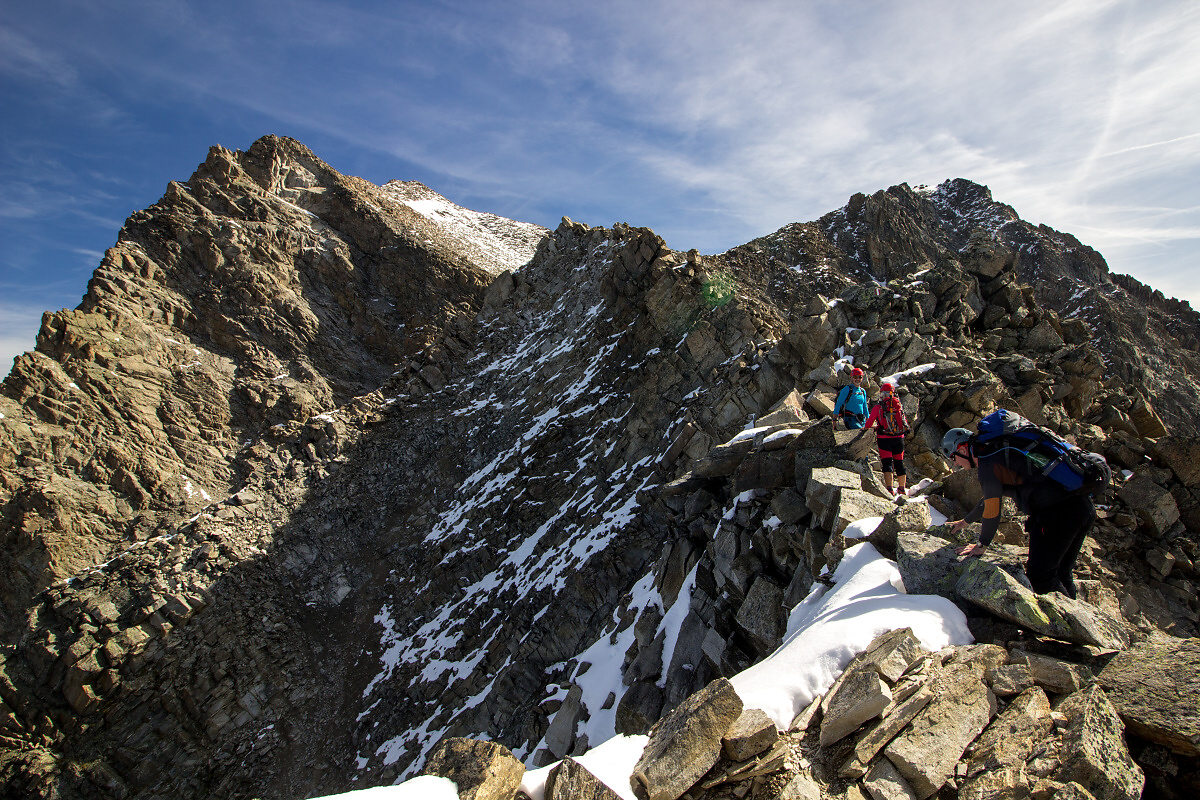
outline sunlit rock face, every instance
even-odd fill
[[[790,612],[844,559],[855,518],[877,513],[888,521],[871,543],[903,562],[915,540],[945,549],[929,513],[893,513],[873,462],[873,441],[827,425],[848,361],[866,368],[869,393],[892,376],[914,430],[907,449],[911,487],[922,481],[938,518],[961,512],[970,489],[935,453],[945,428],[971,425],[997,406],[1017,411],[1138,474],[1114,496],[1079,564],[1084,599],[1134,631],[1196,636],[1195,571],[1200,495],[1192,462],[1200,405],[1195,392],[1162,393],[1158,383],[1197,375],[1197,314],[1109,275],[1102,259],[1067,235],[1030,225],[970,181],[855,196],[845,208],[713,256],[675,249],[644,227],[596,228],[566,219],[554,231],[461,208],[418,183],[378,185],[339,174],[295,141],[267,136],[242,153],[215,147],[192,177],[128,220],[74,310],[45,315],[36,350],[19,358],[0,395],[0,734],[20,745],[0,756],[0,784],[37,796],[313,796],[412,776],[448,737],[494,739],[531,767],[583,754],[617,731],[640,734],[715,679],[743,674],[787,640]],[[1003,616],[970,618],[975,638],[1007,642],[1016,632]],[[1017,518],[1005,518],[1003,569],[1019,569],[1023,535]],[[927,580],[941,607],[960,602],[951,580]]]

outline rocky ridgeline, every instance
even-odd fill
[[[746,708],[731,683],[719,678],[689,697],[652,727],[642,755],[631,772],[629,790],[643,800],[758,798],[805,800],[833,797],[892,800],[946,796],[961,798],[1139,798],[1147,778],[1126,747],[1121,718],[1157,717],[1138,690],[1154,671],[1169,664],[1170,672],[1156,681],[1159,689],[1195,691],[1199,650],[1194,641],[1143,647],[1123,653],[1096,670],[1058,657],[988,644],[949,647],[931,654],[907,628],[882,635],[851,661],[839,679],[781,730],[761,710]],[[444,742],[423,772],[455,780],[461,797],[516,798],[524,769],[500,744],[452,738]],[[549,772],[544,798],[616,798],[618,794],[569,756]],[[1168,796],[1184,788],[1177,767],[1159,775],[1158,790]],[[1171,713],[1195,714],[1178,700]]]
[[[1073,700],[1013,772],[1041,797],[1067,779],[1055,765],[1073,726],[1114,734],[1105,702],[1116,708],[1151,787],[1194,786],[1195,716],[1170,704],[1197,695],[1187,677],[1158,685],[1192,655],[1172,637],[1196,637],[1195,567],[1200,504],[1195,395],[1164,400],[1136,379],[1155,353],[1167,353],[1163,376],[1189,371],[1192,356],[1156,327],[1124,349],[1054,308],[1051,281],[1117,297],[1107,314],[1123,320],[1119,293],[1097,256],[1061,234],[1027,225],[974,184],[955,180],[930,193],[899,186],[716,257],[674,251],[648,229],[563,222],[553,234],[455,207],[418,185],[374,185],[338,174],[297,143],[268,136],[243,154],[215,148],[193,178],[129,220],[77,310],[46,315],[36,352],[21,356],[0,397],[3,612],[0,663],[0,785],[36,797],[302,797],[388,782],[438,763],[446,744],[486,736],[538,765],[589,749],[578,723],[607,709],[626,733],[662,729],[714,681],[742,670],[778,646],[789,608],[842,556],[846,521],[874,512],[887,518],[871,543],[898,561],[910,590],[942,594],[965,606],[982,649],[923,657],[920,675],[933,687],[959,661],[964,694],[1006,698],[991,676],[1057,657],[1076,682],[1044,692]],[[1024,543],[1019,523],[1008,521],[993,559],[965,573],[922,504],[891,505],[868,465],[873,441],[822,424],[838,388],[837,352],[866,364],[872,382],[908,370],[900,394],[916,426],[909,471],[944,513],[971,506],[971,485],[932,453],[943,432],[1002,406],[1017,410],[1129,469],[1081,559],[1084,604],[1030,596],[1014,576]],[[776,797],[785,784],[851,794],[887,761],[921,792],[885,749],[843,776],[851,735],[821,747],[822,714],[783,736],[786,748],[706,764],[685,791]],[[576,680],[591,666],[578,656],[604,636],[626,642],[623,694],[589,709]],[[1162,666],[1125,685],[1160,688],[1136,713],[1115,684],[1092,684],[1128,652],[1158,646]],[[658,627],[675,603],[688,603],[671,653]],[[972,750],[953,756],[946,786],[968,786]],[[632,605],[637,585],[652,585],[659,603]],[[894,700],[919,680],[888,684]],[[750,418],[762,430],[734,441]],[[704,725],[719,743],[728,726]]]
[[[1123,676],[1101,684],[1128,701],[1131,686],[1157,684],[1132,703],[1118,702],[1121,716],[1142,741],[1140,755],[1155,765],[1150,780],[1168,796],[1198,780],[1193,761],[1200,752],[1200,719],[1194,709],[1200,687],[1195,678],[1196,642],[1161,638],[1161,629],[1186,638],[1197,635],[1196,576],[1182,550],[1195,548],[1173,508],[1156,524],[1155,501],[1171,497],[1170,490],[1143,476],[1130,479],[1118,492],[1081,562],[1080,602],[1056,594],[1039,596],[1022,584],[1025,534],[1009,512],[997,544],[984,559],[962,562],[953,549],[974,537],[954,540],[945,527],[931,526],[929,503],[911,502],[896,506],[862,462],[873,450],[874,434],[833,430],[824,422],[805,422],[794,395],[764,419],[758,435],[715,448],[689,473],[662,489],[663,500],[696,535],[675,542],[656,567],[656,581],[664,598],[672,598],[694,564],[696,572],[690,605],[672,652],[663,653],[662,610],[652,606],[637,614],[616,614],[637,633],[625,657],[623,680],[628,688],[616,707],[618,732],[641,734],[715,678],[735,674],[773,652],[783,641],[789,609],[802,600],[825,566],[835,567],[845,549],[860,542],[841,535],[850,522],[873,515],[884,518],[868,542],[896,561],[908,592],[943,595],[962,605],[982,651],[1003,675],[1037,672],[1041,686],[1060,696],[1084,690],[1118,652],[1125,651],[1107,674]],[[923,733],[926,742],[947,740],[955,752],[942,756],[945,779],[972,774],[968,750],[996,710],[994,699],[978,727],[957,731],[951,721]],[[1054,778],[1036,791],[1035,767],[1023,764],[1036,742],[995,784],[975,780],[976,797],[1050,795]],[[902,765],[880,764],[864,785],[874,797],[928,797],[943,781],[881,774]],[[975,502],[970,485],[957,474],[923,487],[933,505],[955,516]],[[550,730],[569,731],[592,712],[570,691]],[[547,736],[544,763],[576,753],[577,743],[568,736]],[[1189,489],[1171,473],[1168,484],[1177,494],[1195,489],[1184,452],[1172,451]],[[1093,789],[1097,797],[1138,796],[1142,778],[1134,767],[1118,793]],[[803,796],[774,793],[778,786],[760,773],[752,797]],[[1164,549],[1158,530],[1175,527],[1178,562]],[[820,796],[839,796],[846,788],[828,772]],[[868,741],[898,735],[900,727],[880,727]],[[846,735],[878,712],[848,718]],[[867,764],[839,776],[863,777]],[[1010,696],[1028,687],[1028,677],[1024,684],[1006,688]],[[1108,708],[1101,692],[1089,702]],[[718,498],[741,498],[727,509]],[[939,719],[957,721],[958,710]],[[1156,553],[1142,562],[1136,552]],[[1143,719],[1155,718],[1153,733]],[[692,792],[693,797],[725,796]],[[987,686],[1000,693],[991,676]]]

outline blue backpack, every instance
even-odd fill
[[[1000,408],[980,421],[973,443],[978,447],[975,451],[978,456],[1005,452],[1006,464],[1011,465],[1013,457],[1027,460],[1031,472],[1056,482],[1072,494],[1089,494],[1104,500],[1112,479],[1111,469],[1101,454],[1085,451],[1019,415]]]

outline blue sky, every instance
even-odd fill
[[[1111,267],[1200,307],[1200,3],[1179,2],[819,2],[748,0],[737,2],[405,2],[121,0],[0,0],[0,375],[16,353],[32,348],[42,310],[77,306],[92,271],[130,213],[155,203],[170,180],[186,180],[214,143],[241,150],[268,132],[296,137],[339,171],[377,182],[417,179],[463,206],[554,227],[563,214],[595,226],[622,222],[651,227],[674,248],[718,252],[779,228],[841,207],[854,192],[963,177],[986,184],[1025,219],[1070,232],[1105,255]]]

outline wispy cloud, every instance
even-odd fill
[[[7,74],[13,78],[30,79],[50,82],[63,87],[72,87],[78,84],[78,72],[65,58],[54,52],[41,47],[26,37],[8,27],[0,26],[0,74]]]

